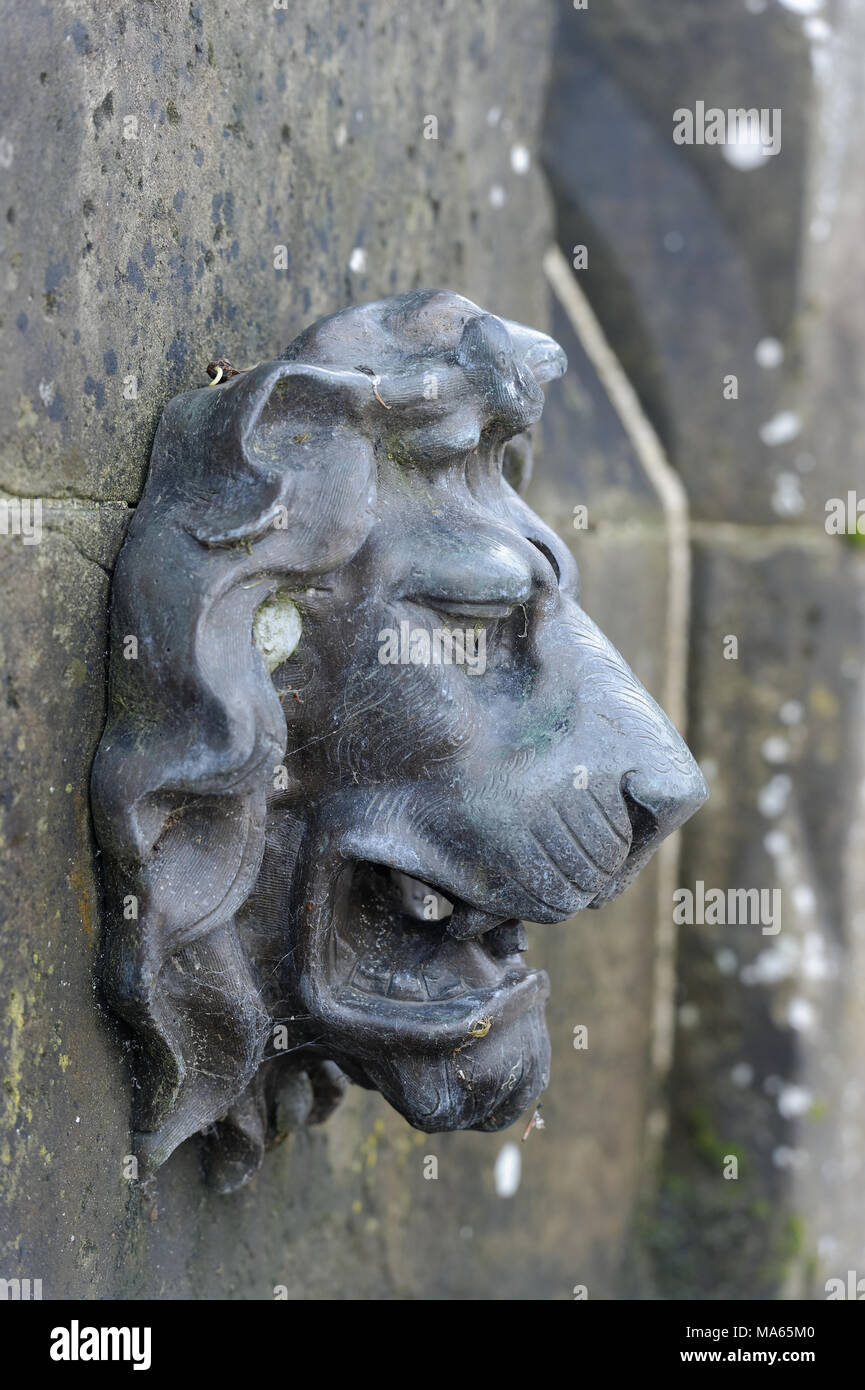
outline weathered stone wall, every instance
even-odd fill
[[[837,0],[834,33],[817,40],[785,6],[613,0],[576,12],[568,0],[473,0],[223,4],[70,0],[62,7],[3,6],[5,80],[0,98],[0,240],[7,299],[2,321],[0,498],[43,498],[42,542],[0,535],[2,718],[0,1276],[43,1278],[45,1297],[269,1298],[280,1283],[292,1298],[568,1298],[578,1282],[595,1298],[632,1294],[770,1296],[813,1290],[862,1259],[860,1024],[854,1001],[862,983],[862,553],[823,531],[823,500],[863,483],[863,168],[855,134],[862,112],[856,73],[865,45],[854,0]],[[666,689],[671,590],[669,517],[621,419],[541,266],[551,242],[590,248],[584,288],[687,490],[693,565],[690,741],[712,778],[713,799],[686,834],[679,883],[783,888],[785,919],[778,938],[739,928],[683,928],[678,957],[678,1037],[664,1153],[658,1038],[672,1006],[657,970],[665,933],[655,864],[617,904],[558,927],[533,928],[530,958],[552,974],[553,1080],[543,1104],[548,1127],[521,1146],[523,1182],[513,1199],[494,1194],[493,1160],[519,1134],[418,1136],[378,1096],[354,1090],[333,1120],[278,1147],[243,1192],[218,1198],[202,1187],[194,1142],[174,1155],[147,1193],[125,1180],[130,1086],[119,1039],[93,988],[101,915],[86,786],[103,717],[109,575],[142,484],[156,421],[172,394],[205,383],[205,363],[220,354],[243,366],[273,355],[317,314],[419,285],[447,285],[497,312],[554,332],[572,359],[568,377],[551,388],[529,500],[575,545],[587,605],[656,696]],[[672,108],[697,101],[783,108],[783,153],[762,170],[743,172],[712,151],[672,145]],[[760,429],[783,409],[798,416],[798,436],[771,447]],[[758,367],[753,350],[767,336],[784,344],[783,366]],[[720,1176],[728,1153],[742,1159],[738,1183]],[[423,1180],[424,1155],[439,1156],[439,1180]],[[572,529],[575,505],[588,506],[589,532]],[[723,399],[725,374],[739,375],[739,399]],[[588,1051],[571,1046],[577,1024],[589,1027]],[[722,658],[727,634],[739,637],[739,660]],[[834,43],[840,65],[826,82],[825,54]]]
[[[101,918],[86,788],[103,716],[110,571],[142,484],[154,429],[164,404],[175,392],[206,383],[205,363],[221,353],[242,366],[278,352],[308,320],[341,306],[420,285],[446,285],[503,314],[543,328],[551,316],[541,260],[552,236],[552,212],[536,156],[554,13],[540,0],[513,9],[494,0],[314,5],[108,4],[76,0],[62,7],[6,6],[2,128],[3,256],[9,303],[3,319],[3,495],[44,499],[42,543],[2,537],[3,807],[3,1124],[0,1152],[3,1275],[43,1278],[45,1297],[269,1297],[279,1283],[294,1297],[567,1297],[576,1281],[610,1294],[624,1255],[638,1181],[650,1015],[653,901],[651,878],[605,917],[535,932],[531,954],[551,969],[556,1083],[545,1103],[548,1129],[525,1145],[522,1189],[511,1201],[493,1194],[492,1162],[508,1136],[418,1136],[376,1096],[355,1091],[332,1122],[277,1149],[246,1191],[217,1199],[202,1188],[194,1143],[174,1156],[147,1195],[124,1180],[130,1086],[112,1021],[100,1014],[93,984]],[[664,660],[650,634],[662,625],[664,585],[644,578],[642,551],[630,563],[641,611],[613,625],[620,640],[643,634],[629,655],[655,685]],[[588,588],[602,622],[616,609],[605,597],[609,550],[599,545]],[[566,451],[545,482],[548,512],[572,494]],[[571,1044],[575,1024],[589,1025],[592,1052],[578,1055]],[[424,1154],[439,1155],[439,1181],[423,1181]],[[598,462],[617,427],[605,419],[597,434]],[[437,116],[438,139],[423,138],[426,116]],[[273,268],[279,245],[288,268]]]
[[[865,487],[865,339],[863,335],[865,171],[861,155],[865,34],[860,5],[787,4],[611,3],[590,7],[577,30],[570,5],[562,0],[544,148],[563,247],[589,243],[591,262],[581,281],[687,488],[693,563],[689,740],[710,781],[711,801],[685,831],[680,885],[781,891],[781,930],[765,936],[759,926],[683,926],[679,932],[676,1059],[669,1086],[669,1134],[645,1228],[658,1294],[668,1297],[823,1297],[825,1280],[863,1266],[865,1228],[861,1180],[865,1095],[860,1079],[863,918],[861,909],[863,620],[865,574],[859,537],[827,536],[825,501]],[[781,150],[757,168],[740,168],[720,147],[673,144],[673,111],[700,101],[721,108],[781,108]],[[726,1154],[739,1159],[738,1180],[723,1179]],[[738,379],[738,397],[723,392],[728,373]],[[729,635],[738,641],[737,659],[724,659]]]

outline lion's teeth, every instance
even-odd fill
[[[387,992],[389,997],[409,1001],[425,1001],[428,997],[427,992],[418,974],[405,970],[397,970],[393,973]]]
[[[457,974],[445,969],[436,969],[433,965],[429,965],[424,968],[424,977],[430,998],[435,1001],[450,998],[457,994],[465,992],[466,986],[463,980]]]
[[[459,904],[454,909],[447,928],[448,934],[456,939],[461,940],[472,937],[476,938],[488,932],[502,921],[501,917],[470,907],[466,904]]]
[[[392,971],[389,965],[375,959],[365,958],[358,962],[351,981],[359,988],[371,993],[385,994],[390,984]]]

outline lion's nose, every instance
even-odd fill
[[[675,762],[663,768],[639,769],[629,772],[622,780],[621,787],[632,826],[632,853],[637,852],[653,841],[658,842],[684,823],[707,799],[708,789],[702,773],[684,743],[680,741]]]

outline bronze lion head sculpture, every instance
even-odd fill
[[[277,1134],[327,1117],[349,1080],[376,1089],[419,1130],[502,1129],[536,1100],[548,1082],[547,975],[524,964],[522,919],[554,923],[621,893],[657,847],[706,797],[704,782],[682,739],[581,607],[572,555],[506,481],[506,446],[541,417],[544,382],[564,372],[564,353],[550,338],[494,316],[451,292],[421,291],[346,310],[313,324],[277,359],[170,401],[156,435],[148,481],[118,562],[113,584],[109,719],[94,764],[91,801],[107,879],[102,975],[107,1001],[133,1031],[137,1153],[150,1173],[187,1137],[202,1132],[210,1180],[225,1191],[245,1181]]]

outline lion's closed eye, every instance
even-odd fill
[[[416,600],[426,603],[440,613],[450,616],[483,621],[506,618],[519,606],[516,601],[506,600],[491,600],[469,599],[463,601],[444,600],[432,597],[425,600]]]

